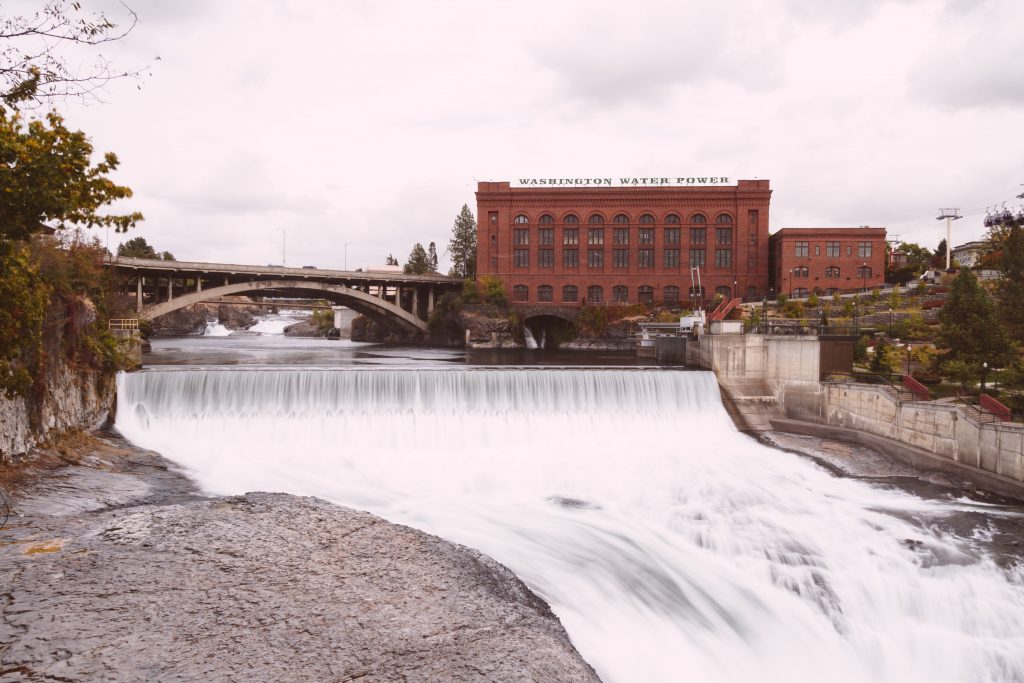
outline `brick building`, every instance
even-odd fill
[[[884,277],[886,228],[864,227],[784,228],[771,235],[771,271],[776,292],[801,299],[811,293],[831,295],[837,292],[866,291],[883,285]]]
[[[770,193],[769,180],[741,180],[730,186],[726,178],[697,179],[716,183],[697,186],[662,185],[675,180],[650,178],[650,186],[622,186],[580,187],[582,181],[550,181],[541,186],[514,187],[508,182],[479,182],[477,194],[478,238],[477,275],[500,277],[514,303],[577,305],[585,303],[690,303],[692,293],[691,269],[698,267],[705,301],[716,295],[758,297],[767,291],[769,283],[768,226]]]

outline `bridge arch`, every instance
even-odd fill
[[[229,284],[188,293],[173,299],[144,307],[139,313],[140,319],[151,320],[187,306],[230,295],[275,293],[300,297],[322,298],[350,308],[406,332],[427,334],[427,323],[397,305],[357,289],[323,282],[278,279],[274,280],[263,280]]]

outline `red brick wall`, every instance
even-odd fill
[[[613,286],[627,286],[629,303],[638,302],[640,286],[653,287],[655,301],[662,301],[665,285],[679,286],[681,301],[687,302],[690,286],[690,227],[706,228],[705,264],[700,273],[707,299],[713,298],[717,287],[734,288],[744,297],[752,286],[757,297],[765,293],[769,283],[769,250],[768,233],[770,193],[769,180],[740,180],[736,186],[603,188],[512,188],[508,182],[479,182],[477,194],[478,246],[477,262],[478,276],[496,276],[501,278],[511,297],[517,284],[528,287],[528,302],[536,305],[538,286],[549,285],[554,288],[553,304],[562,305],[562,286],[569,284],[577,286],[581,303],[591,285],[603,286],[604,300],[611,303]],[[726,269],[715,267],[715,228],[732,227],[732,265]],[[604,227],[604,267],[596,268],[588,266],[588,228],[593,227]],[[567,228],[579,228],[579,268],[563,268],[563,231]],[[614,268],[614,229],[629,228],[629,241],[628,248],[628,267]],[[664,250],[679,248],[680,262],[678,269],[664,267]],[[653,268],[638,267],[639,249],[653,249]],[[553,266],[544,268],[538,264],[540,248],[553,249]],[[654,228],[654,245],[639,245],[639,228]],[[539,228],[554,229],[554,245],[539,245]],[[516,267],[513,255],[516,248],[528,249],[528,266]],[[515,228],[529,230],[529,244],[518,246],[513,243]],[[680,228],[679,245],[665,244],[665,228]],[[621,213],[629,218],[628,226],[614,224],[614,218]],[[732,217],[731,225],[715,223],[719,214]],[[690,221],[698,213],[705,215],[708,224],[697,224]],[[604,217],[603,226],[587,223],[594,214]],[[580,220],[578,225],[566,225],[565,218],[572,213]],[[645,213],[655,217],[653,225],[639,223]],[[518,215],[525,215],[529,223],[518,225],[513,223]],[[680,217],[678,226],[665,221],[670,214]],[[540,225],[543,215],[551,215],[554,224]],[[756,223],[751,224],[752,212],[756,212]]]
[[[881,286],[884,281],[885,245],[886,228],[858,227],[854,228],[783,228],[770,237],[772,255],[772,286],[776,292],[789,296],[801,288],[813,293],[816,288],[823,294],[830,289],[837,289],[842,292],[869,290]],[[871,244],[871,256],[861,256],[860,251],[861,242]],[[839,256],[833,256],[828,253],[828,243],[839,243]],[[870,276],[864,278],[857,272],[864,264],[871,270]],[[797,245],[807,243],[807,256],[797,254]],[[838,268],[838,277],[829,277],[829,268]],[[801,273],[805,267],[807,271],[806,276]]]

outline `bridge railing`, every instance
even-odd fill
[[[108,327],[111,331],[118,330],[124,330],[135,331],[139,330],[139,319],[135,318],[130,318],[128,319],[111,319],[108,323]]]

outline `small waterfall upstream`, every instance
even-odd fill
[[[762,445],[735,431],[722,405],[712,373],[581,369],[370,369],[180,370],[119,375],[117,427],[127,438],[178,463],[211,493],[232,494],[261,490],[312,495],[372,512],[480,549],[511,568],[553,607],[580,651],[606,681],[1024,681],[1024,572],[998,565],[987,551],[983,532],[959,535],[932,521],[978,508],[969,502],[931,500],[831,474],[807,459]]]

